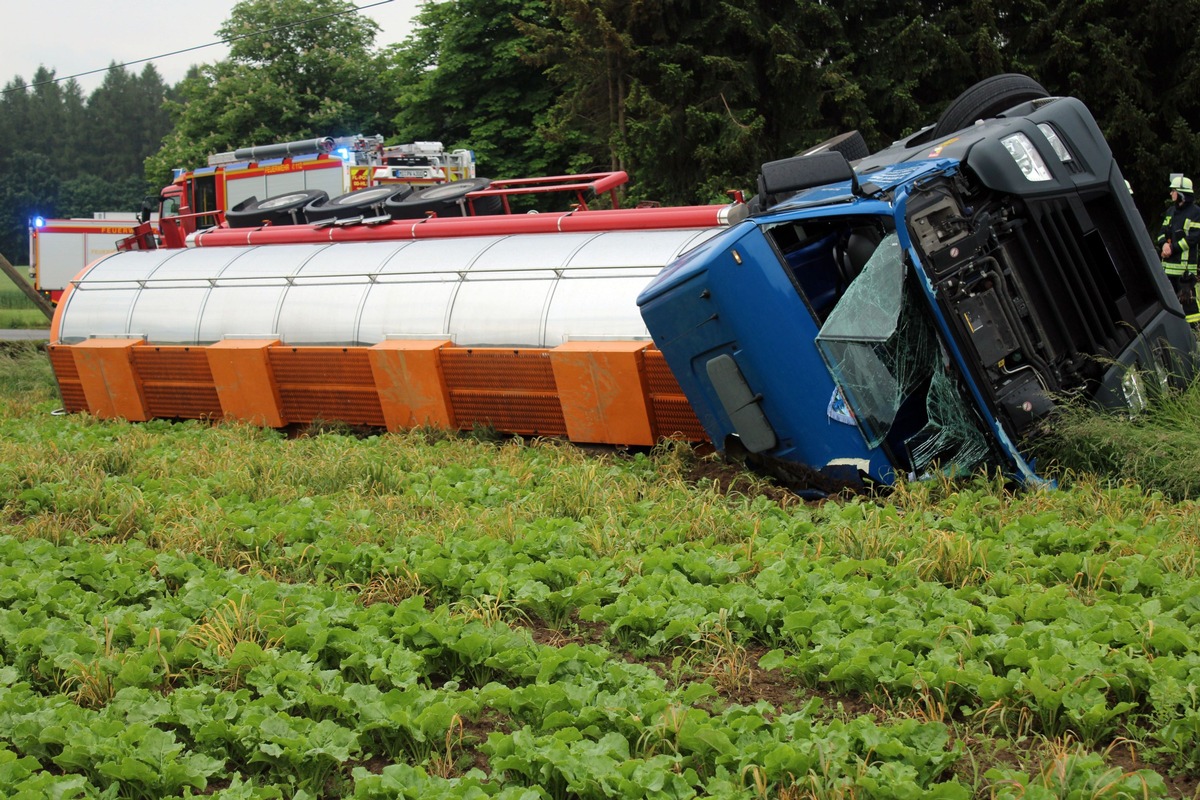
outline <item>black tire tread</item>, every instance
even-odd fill
[[[371,214],[381,216],[387,213],[387,203],[412,194],[412,187],[406,184],[384,184],[364,188],[308,204],[304,210],[305,220],[310,223],[332,219],[344,219]],[[391,186],[391,193],[381,193],[380,189],[386,189]]]
[[[970,126],[977,120],[990,118],[1007,109],[1026,101],[1048,97],[1049,93],[1042,85],[1029,76],[1019,73],[1003,73],[977,82],[952,101],[943,112],[933,130],[931,138],[935,139]]]
[[[302,224],[305,220],[303,211],[309,204],[326,199],[328,195],[324,190],[293,190],[259,200],[252,197],[225,212],[226,223],[232,228],[241,228],[260,227],[267,224],[278,225]],[[295,195],[297,200],[273,207],[263,207],[278,199]]]
[[[389,200],[386,206],[393,219],[412,219],[424,217],[431,212],[441,216],[464,216],[464,211],[458,202],[469,193],[487,188],[492,182],[487,178],[472,178],[431,186],[414,192],[406,198],[396,201]],[[487,197],[476,200],[473,204],[475,216],[481,216],[502,213],[503,205],[500,197]]]
[[[859,130],[851,130],[826,140],[819,144],[805,150],[801,155],[807,155],[817,152],[832,151],[841,153],[847,160],[852,162],[860,160],[870,155],[869,147]]]

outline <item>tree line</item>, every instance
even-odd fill
[[[152,64],[137,74],[118,68],[108,70],[101,85],[86,97],[76,81],[56,82],[53,70],[40,67],[32,76],[32,88],[20,89],[26,82],[18,75],[0,93],[0,253],[14,263],[27,263],[27,222],[34,216],[91,216],[94,211],[137,210],[146,191],[145,158],[157,150],[173,123],[163,101],[171,93]]]
[[[796,153],[842,131],[858,129],[874,149],[930,123],[955,96],[985,76],[1020,71],[1040,81],[1051,93],[1076,95],[1093,109],[1149,224],[1160,214],[1169,172],[1200,175],[1200,95],[1190,82],[1200,61],[1200,44],[1184,21],[1200,11],[1200,0],[1060,4],[1034,0],[898,0],[888,3],[847,0],[448,0],[424,4],[406,41],[376,45],[378,27],[345,0],[243,0],[216,33],[231,42],[228,59],[196,66],[176,86],[165,85],[152,65],[135,74],[116,66],[86,99],[75,82],[53,83],[53,71],[39,70],[26,90],[19,75],[0,94],[0,253],[23,262],[26,221],[31,214],[90,216],[93,210],[136,210],[142,196],[169,182],[172,168],[201,166],[210,154],[250,145],[318,136],[383,133],[391,143],[430,139],[475,150],[480,173],[494,178],[624,169],[632,176],[627,199],[685,203],[720,201],[728,189],[752,190],[760,163]]]

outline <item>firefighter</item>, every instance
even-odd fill
[[[1163,267],[1178,297],[1189,322],[1200,323],[1200,307],[1197,296],[1197,257],[1200,253],[1200,209],[1193,201],[1193,181],[1181,175],[1174,175],[1170,182],[1171,203],[1166,209],[1162,226],[1157,239]]]

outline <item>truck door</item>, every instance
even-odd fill
[[[214,213],[220,210],[217,197],[216,174],[194,176],[193,183],[192,212],[201,215],[196,217],[196,229],[212,228],[219,224],[221,218]],[[210,214],[204,212],[214,212]]]

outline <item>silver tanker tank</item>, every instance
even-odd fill
[[[461,346],[555,347],[571,339],[650,339],[635,301],[639,292],[671,260],[716,234],[718,227],[685,229],[491,235],[415,240],[214,247],[121,252],[96,261],[75,279],[56,316],[57,342],[70,345],[92,337],[137,337],[156,344],[202,345],[239,337],[276,338],[289,345],[369,345],[395,338],[447,338]]]

